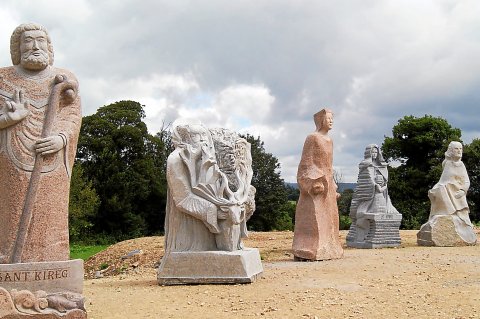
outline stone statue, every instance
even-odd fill
[[[359,248],[369,248],[392,247],[398,246],[401,242],[399,232],[402,216],[392,204],[389,196],[387,187],[388,181],[388,174],[387,165],[378,146],[374,144],[370,144],[365,148],[364,159],[359,165],[359,172],[357,184],[351,203],[350,216],[352,223],[347,238],[347,246]]]
[[[431,204],[431,209],[428,222],[423,225],[417,235],[417,244],[427,246],[446,246],[475,245],[477,240],[472,224],[469,218],[469,209],[466,197],[470,184],[469,178],[464,164],[461,160],[463,150],[462,143],[453,141],[449,144],[448,149],[445,154],[445,159],[442,164],[443,171],[439,181],[428,193]]]
[[[328,135],[328,131],[333,127],[333,112],[328,109],[324,109],[314,115],[314,120],[316,127],[316,131],[308,135],[305,142],[300,163],[298,168],[297,179],[300,191],[300,197],[296,209],[293,245],[293,252],[295,260],[320,260],[337,259],[343,257],[343,251],[339,239],[339,221],[337,199],[340,195],[336,192],[337,186],[333,178],[333,141]]]
[[[213,271],[220,265],[208,265],[216,258],[224,258],[218,262],[226,263],[225,270],[229,271],[227,264],[232,262],[228,254],[223,254],[219,252],[232,252],[231,256],[251,258],[261,267],[258,250],[244,249],[240,239],[247,236],[246,222],[252,215],[255,208],[254,199],[255,189],[251,184],[253,173],[251,166],[252,162],[249,143],[234,132],[223,129],[215,129],[209,130],[202,125],[189,123],[183,124],[178,119],[173,128],[172,139],[175,149],[167,159],[167,171],[168,193],[165,226],[165,254],[160,265],[158,278],[160,284],[195,283],[221,283],[232,279],[224,278]],[[248,282],[253,280],[250,273],[243,281]],[[178,270],[184,270],[191,266],[187,273],[179,274]],[[194,260],[200,256],[204,256],[205,260]],[[205,269],[200,266],[203,261]]]
[[[63,270],[70,271],[71,262],[84,264],[80,261],[69,261],[68,209],[70,176],[75,156],[81,121],[81,111],[77,79],[69,71],[53,67],[53,47],[47,30],[41,25],[31,23],[18,26],[11,36],[10,48],[13,66],[0,68],[0,189],[0,265],[0,273],[6,269],[14,276],[16,265],[27,264],[31,265],[30,270],[41,268],[39,262],[45,263],[44,267],[56,269],[55,262],[59,261]],[[58,288],[51,275],[46,281],[50,281]],[[25,282],[39,278],[30,278],[24,275]],[[57,294],[52,300],[62,298]],[[1,287],[7,287],[5,280]],[[48,299],[48,285],[45,299]],[[46,307],[47,312],[53,309]],[[35,289],[34,285],[28,288]]]

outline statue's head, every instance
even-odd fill
[[[364,154],[364,158],[365,160],[376,164],[377,165],[386,165],[386,164],[380,149],[377,144],[368,144],[366,148]]]
[[[34,23],[20,24],[12,34],[10,44],[11,57],[13,65],[19,65],[24,69],[31,71],[40,71],[45,69],[49,65],[53,65],[54,57],[52,42],[45,27]]]
[[[324,130],[329,131],[333,126],[333,112],[329,109],[326,108],[314,114],[314,121],[316,126],[316,130],[319,131],[323,129]]]
[[[456,161],[461,159],[463,151],[463,147],[461,143],[456,141],[452,141],[449,145],[447,150],[445,153],[445,159],[449,160],[453,160]]]
[[[212,138],[208,129],[200,123],[185,123],[183,119],[178,119],[173,124],[172,141],[175,147],[180,147],[186,145],[190,145],[195,148],[206,148],[210,153],[214,151],[214,146]]]

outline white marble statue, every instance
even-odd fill
[[[241,237],[246,236],[246,221],[254,211],[246,208],[249,193],[254,194],[253,188],[250,184],[252,175],[249,145],[244,139],[236,137],[233,142],[243,154],[243,162],[240,158],[236,166],[235,149],[221,157],[226,174],[221,170],[218,164],[213,140],[210,131],[200,124],[174,126],[173,135],[173,142],[176,148],[169,157],[167,161],[167,178],[169,189],[166,223],[166,250],[173,251],[203,251],[222,250],[231,251],[241,249]],[[236,185],[237,191],[230,190],[228,173]]]
[[[420,231],[417,235],[417,242],[421,245],[448,246],[460,245],[465,244],[470,245],[475,244],[477,239],[471,222],[469,216],[469,209],[466,196],[470,185],[469,178],[465,166],[461,160],[463,150],[462,143],[453,141],[449,144],[448,149],[445,154],[445,159],[442,164],[443,171],[439,181],[428,193],[429,198],[431,202],[431,207],[429,221],[421,227]]]
[[[255,191],[251,183],[252,176],[250,146],[244,139],[239,138],[237,134],[223,130],[213,130],[215,141],[209,130],[200,124],[176,125],[173,130],[173,142],[176,148],[169,157],[167,161],[167,178],[169,189],[166,223],[166,250],[171,251],[209,251],[220,250],[231,251],[241,249],[241,238],[246,236],[246,220],[252,215],[254,207],[252,202]]]
[[[180,120],[173,124],[172,140],[176,149],[168,156],[167,167],[168,194],[165,225],[165,254],[159,269],[159,284],[177,284],[177,279],[182,283],[205,283],[209,282],[222,283],[228,276],[220,276],[215,272],[209,263],[218,258],[222,258],[226,271],[232,262],[230,256],[218,252],[240,252],[236,255],[243,254],[242,238],[247,236],[246,222],[251,216],[255,208],[254,198],[256,189],[250,184],[253,174],[250,144],[236,133],[225,129],[215,129],[209,130],[200,124],[182,124]],[[181,268],[187,272],[181,274],[177,271]],[[249,278],[244,278],[248,283],[253,279]],[[195,252],[204,252],[205,254],[195,254]],[[256,249],[253,253],[258,254]],[[260,260],[258,255],[258,265]]]

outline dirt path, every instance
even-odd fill
[[[264,267],[263,277],[251,285],[210,285],[161,287],[157,285],[155,269],[147,262],[124,275],[86,280],[84,293],[87,298],[89,319],[118,318],[228,318],[247,317],[272,318],[480,318],[480,246],[442,248],[418,247],[415,243],[415,231],[401,231],[403,245],[399,248],[371,250],[346,249],[344,259],[321,262],[293,262],[290,252],[292,232],[254,233],[246,242],[246,246],[260,248]],[[149,239],[138,239],[137,246]],[[145,251],[152,251],[147,247],[139,247]],[[343,243],[346,233],[342,232]],[[159,245],[157,236],[155,243]]]

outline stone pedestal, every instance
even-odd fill
[[[229,252],[225,251],[205,251],[171,252],[163,257],[158,272],[157,278],[160,285],[202,284],[223,284],[252,283],[263,271],[263,269],[260,258],[259,250],[255,248],[244,248],[246,249]]]
[[[438,246],[443,247],[460,246],[475,245],[477,241],[477,237],[472,226],[468,225],[456,215],[436,215],[431,217],[427,223],[423,224],[420,230],[417,234],[417,244],[421,246]]]
[[[83,260],[71,260],[67,261],[43,262],[10,264],[0,264],[0,319],[35,318],[48,319],[52,318],[82,319],[87,318],[84,306],[83,287]]]
[[[356,223],[352,222],[352,224],[346,239],[347,246],[355,248],[377,248],[396,247],[401,244],[399,229],[402,219],[402,214],[365,214],[365,218],[369,221],[369,226],[366,232],[367,234],[364,241],[357,241],[357,230]]]

